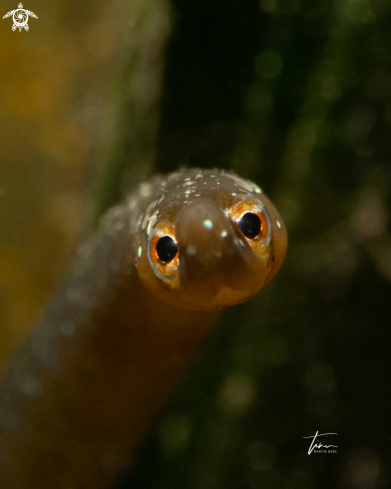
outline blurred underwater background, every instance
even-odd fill
[[[29,32],[12,31],[12,19],[0,19],[0,368],[4,368],[12,354],[43,314],[46,302],[69,267],[76,248],[92,232],[101,213],[124,197],[131,186],[158,172],[168,172],[181,167],[227,168],[258,183],[280,210],[289,231],[289,246],[286,261],[274,281],[253,300],[224,312],[216,328],[153,428],[133,467],[120,480],[116,489],[327,489],[377,489],[391,487],[391,383],[389,379],[391,340],[391,1],[385,0],[124,0],[85,2],[31,0],[27,6],[39,17],[29,19]],[[326,441],[338,446],[337,453],[308,453],[309,439],[316,433],[338,433]],[[1,16],[17,5],[8,1]]]

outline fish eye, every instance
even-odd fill
[[[256,213],[251,212],[247,212],[243,214],[238,223],[241,230],[245,237],[252,239],[256,238],[260,234],[261,230],[261,221],[259,217]]]
[[[171,224],[162,224],[157,226],[149,238],[148,247],[148,256],[149,262],[153,269],[155,274],[163,281],[170,284],[177,278],[179,267],[179,248],[176,240],[174,228]]]
[[[240,230],[246,239],[248,243],[254,252],[259,254],[263,254],[270,244],[271,236],[271,221],[265,205],[260,200],[238,196],[234,201],[229,211],[229,218],[238,225]]]
[[[157,255],[160,261],[167,264],[171,262],[175,258],[178,253],[178,245],[171,236],[166,235],[161,237],[157,240],[155,247]]]

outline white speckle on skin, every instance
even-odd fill
[[[147,226],[146,231],[147,236],[149,236],[152,224],[152,220],[150,219],[148,222]]]
[[[137,254],[138,258],[141,258],[142,254],[142,246],[139,246],[138,249]]]
[[[198,197],[202,194],[195,194],[195,197]]]
[[[136,229],[139,229],[143,220],[143,216],[141,213],[136,223]]]
[[[140,193],[142,197],[149,197],[151,193],[151,185],[147,183],[142,183],[140,186]]]
[[[183,204],[187,204],[188,203],[187,199],[186,201],[183,201]]]
[[[196,253],[196,249],[193,245],[189,245],[186,250],[187,254],[191,256],[195,255]]]
[[[158,205],[164,200],[165,196],[164,193],[156,203],[156,205]]]
[[[223,230],[220,235],[223,239],[224,238],[227,237],[228,233],[226,230]]]
[[[185,182],[183,185],[184,187],[187,186],[193,185],[195,182],[194,182],[189,179],[190,180],[186,181]]]
[[[237,194],[238,193],[233,193],[235,192],[231,193],[231,196],[236,196]]]
[[[209,219],[207,219],[203,221],[203,223],[204,227],[210,230],[213,229],[213,224],[211,220]]]
[[[158,218],[159,213],[158,213],[157,209],[148,219],[149,207],[148,209],[144,220],[142,229],[144,229],[146,223],[147,223],[146,232],[147,236],[149,236],[152,226],[153,226]]]
[[[188,177],[184,179],[184,181],[188,181],[192,179],[189,177]]]
[[[283,228],[282,227],[281,223],[277,220],[276,219],[276,224],[279,229]]]
[[[258,187],[254,187],[255,192],[259,194],[263,193],[262,189],[261,189]]]
[[[202,173],[198,173],[195,178],[198,179],[203,178],[203,177]]]

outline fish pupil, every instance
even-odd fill
[[[258,215],[254,213],[250,212],[246,212],[241,218],[239,222],[239,226],[244,236],[250,239],[253,239],[259,235],[261,230],[261,221]]]
[[[163,236],[156,242],[156,250],[159,260],[165,263],[169,263],[174,259],[178,252],[178,247],[172,237],[168,236]]]

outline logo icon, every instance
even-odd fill
[[[19,3],[18,8],[9,12],[3,16],[3,19],[10,17],[12,15],[13,19],[13,23],[12,30],[14,31],[19,28],[20,33],[23,27],[27,31],[29,30],[28,21],[29,16],[38,19],[37,15],[32,12],[28,10],[23,9],[22,3]]]
[[[310,446],[308,450],[308,454],[309,456],[312,452],[317,453],[337,453],[336,447],[337,448],[339,447],[335,445],[324,445],[321,443],[316,443],[316,441],[317,437],[329,435],[337,435],[337,433],[327,433],[321,434],[317,431],[315,435],[304,437],[302,438],[311,438],[312,440]]]

